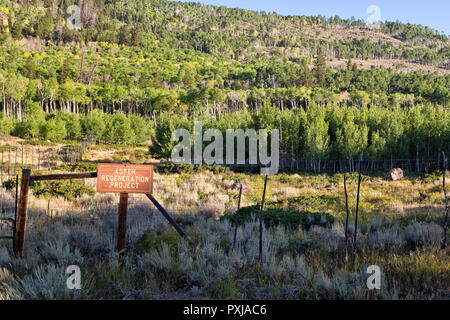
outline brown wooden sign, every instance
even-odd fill
[[[117,164],[98,164],[97,179],[97,192],[110,193],[139,193],[152,194],[153,190],[153,165],[147,165]]]
[[[93,178],[97,178],[97,192],[103,192],[120,193],[119,210],[119,216],[117,232],[117,249],[120,254],[122,266],[123,265],[126,246],[126,228],[128,197],[128,193],[144,193],[182,237],[195,249],[195,245],[189,237],[158,201],[152,196],[153,186],[153,165],[111,164],[98,164],[98,172],[53,174],[45,175],[31,175],[31,169],[22,169],[22,179],[20,191],[20,197],[16,223],[16,229],[13,249],[16,257],[23,257],[23,252],[25,239],[29,190],[30,182],[36,181]]]

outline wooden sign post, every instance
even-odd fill
[[[29,191],[30,184],[34,181],[76,179],[93,178],[97,178],[97,192],[104,193],[120,193],[117,241],[117,249],[122,257],[126,246],[126,228],[128,197],[128,193],[138,193],[145,194],[182,237],[195,249],[195,244],[184,231],[153,196],[153,165],[112,164],[98,164],[98,172],[74,173],[51,174],[45,175],[31,175],[31,170],[27,169],[22,169],[22,178],[14,244],[14,252],[16,256],[23,257],[23,252],[25,237],[27,214]]]
[[[117,238],[117,250],[122,256],[126,247],[126,224],[127,216],[128,194],[131,193],[138,193],[151,194],[153,191],[153,166],[145,165],[117,164],[98,164],[97,179],[97,192],[120,193]]]
[[[123,251],[126,247],[126,229],[127,211],[128,197],[128,193],[121,193],[120,195],[119,208],[118,226],[117,241],[117,249],[119,253],[123,253]]]

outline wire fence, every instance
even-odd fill
[[[23,168],[28,168],[37,171],[50,171],[61,170],[63,165],[72,165],[83,161],[83,155],[90,144],[95,143],[95,139],[89,137],[78,144],[56,146],[36,145],[19,142],[6,141],[0,148],[0,217],[8,219],[0,220],[0,238],[4,231],[9,229],[11,223],[8,218],[14,218],[16,208],[15,207],[16,176],[21,174]],[[361,162],[363,172],[375,170],[389,170],[395,168],[400,168],[406,172],[432,172],[443,168],[443,159],[440,154],[436,159],[399,159],[365,160]],[[343,160],[312,160],[281,159],[279,165],[279,172],[309,171],[318,173],[323,172],[349,172],[358,170],[359,161]],[[80,212],[88,217],[93,211],[104,211],[109,207],[110,203],[103,203],[101,208],[96,208],[98,203],[85,199],[69,202],[57,199],[47,203],[42,203],[43,214],[53,217],[63,214],[68,210]],[[229,165],[230,169],[237,171],[250,171],[259,172],[260,165]],[[89,185],[95,189],[94,181],[84,181]],[[450,166],[447,158],[447,168]]]
[[[96,142],[91,139],[87,138],[80,143],[71,145],[50,146],[44,145],[35,145],[24,142],[18,142],[6,141],[0,148],[0,238],[10,236],[14,222],[17,202],[16,195],[17,189],[16,183],[17,177],[21,175],[22,169],[31,169],[34,171],[54,171],[61,168],[64,165],[72,165],[83,160],[83,155],[86,149],[91,144]],[[43,213],[50,216],[57,216],[67,211],[73,204],[59,200],[52,204],[49,201]],[[78,206],[78,211],[84,211],[87,209],[83,206]]]
[[[289,172],[313,172],[317,173],[326,172],[336,173],[351,172],[356,172],[359,167],[359,160],[312,160],[280,159],[279,164],[278,173]],[[444,163],[441,157],[436,159],[395,159],[373,160],[365,160],[361,161],[362,172],[367,172],[379,170],[388,171],[395,168],[401,168],[404,172],[415,173],[430,173],[438,170],[442,170]],[[225,165],[232,170],[238,172],[259,172],[261,165],[247,165]],[[447,169],[449,166],[449,161],[447,157]]]
[[[401,168],[403,171],[413,173],[429,173],[438,170],[442,170],[445,161],[440,157],[436,159],[394,159],[372,160],[365,160],[361,161],[362,171],[385,170],[390,170],[396,168]],[[282,159],[280,162],[280,172],[299,171],[312,171],[319,172],[323,171],[328,172],[351,172],[358,171],[359,161],[355,160],[322,160],[314,161],[304,160]],[[447,166],[448,168],[449,161],[447,157]]]
[[[0,147],[0,180],[1,184],[13,178],[25,168],[31,169],[34,171],[52,171],[63,165],[71,165],[82,161],[85,149],[93,142],[87,139],[78,144],[57,146],[33,145],[19,142],[11,143],[7,143]]]

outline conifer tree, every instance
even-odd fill
[[[319,49],[318,53],[315,60],[314,61],[314,67],[313,72],[316,86],[317,86],[321,88],[325,88],[326,86],[326,58],[324,54],[322,49]]]

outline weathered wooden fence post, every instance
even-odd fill
[[[22,178],[20,192],[20,196],[16,226],[16,232],[14,242],[14,254],[17,256],[23,257],[23,252],[26,230],[27,213],[28,205],[29,190],[31,170],[29,169],[22,169]]]
[[[119,208],[118,228],[117,237],[117,250],[122,256],[124,252],[124,250],[126,247],[126,232],[127,224],[126,226],[127,215],[128,197],[128,193],[120,193]]]
[[[17,173],[16,178],[16,182],[15,199],[14,216],[13,235],[13,252],[15,252],[15,238],[17,227],[17,223],[18,205],[18,192],[19,176]]]

